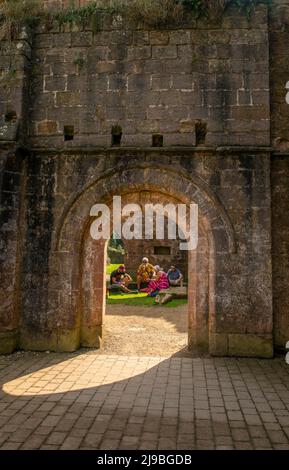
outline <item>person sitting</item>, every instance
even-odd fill
[[[176,266],[172,265],[168,271],[167,274],[170,286],[178,286],[182,287],[183,285],[183,276],[181,272]]]
[[[132,282],[132,278],[131,277],[126,271],[126,269],[124,265],[120,265],[116,270],[112,271],[112,272],[110,276],[110,285],[107,290],[122,289],[120,290],[126,293],[131,293],[131,291],[127,286]]]
[[[141,292],[147,292],[149,297],[154,297],[158,294],[160,290],[169,288],[169,283],[167,275],[160,266],[157,265],[153,267],[156,274],[156,275],[154,279],[150,280],[147,287],[143,289],[141,289]]]
[[[148,284],[154,275],[154,268],[149,262],[148,258],[144,257],[142,260],[142,262],[138,268],[137,273],[137,289],[140,290],[141,286],[141,284]]]

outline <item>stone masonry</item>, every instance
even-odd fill
[[[289,20],[289,2],[276,0],[269,15],[266,6],[257,7],[249,20],[236,9],[229,9],[219,22],[192,21],[158,30],[124,24],[120,19],[103,17],[100,30],[95,34],[90,27],[49,24],[41,24],[32,31],[22,31],[14,42],[1,42],[0,78],[0,238],[0,352],[10,352],[15,349],[72,351],[81,346],[100,347],[105,333],[105,245],[92,240],[89,234],[91,206],[99,202],[111,203],[113,195],[122,195],[125,202],[197,203],[199,207],[199,244],[197,250],[188,253],[189,326],[189,348],[221,355],[272,357],[274,349],[282,349],[289,338],[288,291],[288,190],[289,168],[288,106],[285,101],[288,63],[287,41]],[[152,146],[154,135],[163,140],[163,147]],[[121,143],[114,140],[116,128],[121,138]]]

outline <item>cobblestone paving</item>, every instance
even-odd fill
[[[289,367],[283,358],[268,360],[213,358],[112,356],[93,352],[82,351],[72,354],[20,353],[0,358],[1,393],[0,398],[0,449],[6,449],[189,449],[289,449]]]

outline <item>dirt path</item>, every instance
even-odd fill
[[[105,343],[101,353],[107,354],[130,355],[172,356],[170,355],[187,356],[191,355],[187,351],[187,305],[183,305],[176,308],[171,308],[158,306],[150,307],[143,307],[115,305],[107,305],[106,316],[106,328]]]

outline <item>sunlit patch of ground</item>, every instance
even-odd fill
[[[123,303],[117,304],[117,299],[115,305],[107,305],[106,320],[106,331],[104,344],[102,353],[107,354],[134,355],[167,356],[177,354],[186,356],[191,354],[187,350],[188,338],[187,325],[188,317],[186,304],[180,304],[176,307],[173,306],[167,307],[168,304],[164,306],[152,305],[131,305]],[[151,302],[153,300],[146,297],[140,300]],[[135,302],[139,300],[134,298]]]

